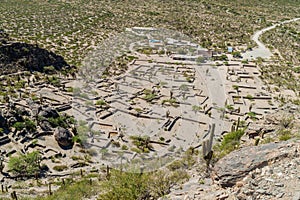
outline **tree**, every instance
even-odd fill
[[[13,174],[21,176],[32,176],[40,172],[40,164],[41,158],[38,151],[33,151],[35,152],[28,153],[26,154],[13,157],[10,157],[8,164],[9,172],[10,170]]]
[[[19,131],[23,130],[25,128],[30,132],[35,132],[36,130],[36,125],[33,121],[29,119],[25,119],[24,122],[18,122],[14,123],[13,127],[17,129]]]
[[[236,52],[232,52],[233,57],[238,58],[242,58],[241,53],[238,51],[234,51]]]
[[[205,58],[203,56],[199,56],[196,60],[197,64],[200,64],[205,62]]]

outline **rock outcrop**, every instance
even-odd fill
[[[54,109],[50,107],[47,107],[43,109],[39,114],[41,116],[47,118],[55,118],[59,117],[59,116],[58,112]]]
[[[45,49],[43,49],[35,45],[25,43],[15,42],[10,42],[7,34],[2,30],[0,30],[0,74],[7,74],[16,72],[20,70],[33,71],[37,71],[44,72],[44,67],[49,66],[53,66],[56,70],[60,70],[64,67],[68,67],[67,63],[62,56],[56,54]]]
[[[253,170],[262,168],[266,166],[271,162],[291,156],[295,155],[300,150],[299,143],[288,141],[284,142],[276,143],[271,143],[259,146],[246,147],[231,153],[220,160],[216,164],[213,169],[214,173],[214,180],[219,183],[223,187],[231,187],[235,185],[235,184],[242,179]]]
[[[54,133],[55,140],[57,141],[60,146],[64,148],[69,147],[73,145],[72,136],[73,136],[71,132],[67,129],[60,127],[56,128],[56,129]]]

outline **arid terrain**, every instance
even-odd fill
[[[82,1],[26,1],[17,0],[0,2],[0,111],[1,199],[202,199],[300,199],[299,139],[300,121],[299,19],[300,5],[294,1],[258,1],[248,2],[219,0],[215,2],[199,1],[150,1],[91,1],[87,3]]]

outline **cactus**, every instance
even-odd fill
[[[208,146],[209,142],[208,140],[205,140],[202,142],[203,156],[204,159],[209,152],[208,148],[209,144]]]
[[[208,167],[211,160],[213,154],[212,147],[214,135],[215,129],[215,124],[212,124],[212,125],[209,138],[208,140],[204,140],[203,143],[203,147],[202,145],[203,151],[203,157],[206,161],[207,167]]]
[[[240,117],[238,117],[238,119],[235,131],[238,131],[240,124]]]

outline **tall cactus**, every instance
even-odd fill
[[[215,129],[215,124],[212,124],[211,130],[210,133],[209,139],[203,141],[203,147],[202,145],[203,151],[203,157],[206,161],[207,167],[208,167],[212,158],[213,154],[212,147],[214,135]]]
[[[234,131],[238,131],[240,124],[240,117],[238,117],[237,125],[236,126],[236,130]]]

